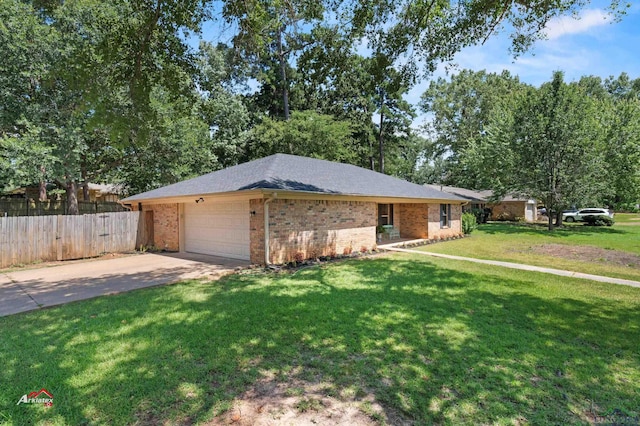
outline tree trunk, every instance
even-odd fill
[[[89,184],[87,178],[87,171],[86,166],[84,161],[84,157],[83,156],[83,161],[81,165],[81,176],[83,184],[82,183],[83,193],[83,201],[87,202],[90,201]]]
[[[283,105],[284,113],[284,118],[288,121],[290,116],[289,103],[289,97],[286,70],[285,54],[284,53],[282,36],[283,38],[283,28],[281,27],[278,32],[278,55],[280,67],[281,80],[282,86]]]
[[[552,213],[555,208],[553,201],[552,203],[552,199],[550,196],[546,198],[546,201],[545,206],[547,210],[548,224],[548,229],[549,231],[553,231],[554,227],[553,226],[553,215]]]
[[[70,215],[78,215],[79,213],[78,203],[77,196],[77,186],[75,180],[70,180],[72,181],[67,181],[66,186],[67,205],[68,211],[66,212]]]
[[[384,173],[384,134],[383,129],[384,119],[384,115],[383,108],[381,108],[380,114],[379,135],[378,139],[379,147],[379,161],[380,173]]]
[[[373,141],[373,139],[371,135],[367,135],[368,144],[369,150],[368,152],[370,169],[375,172],[375,149]]]
[[[44,166],[40,166],[41,175],[41,179],[39,183],[39,201],[46,201],[47,199],[46,183],[45,176],[46,170]]]
[[[558,227],[562,226],[563,222],[562,219],[563,213],[562,215],[562,210],[558,210],[556,213],[556,221],[555,226]]]

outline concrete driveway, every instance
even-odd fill
[[[105,295],[118,293],[140,288],[173,283],[186,279],[203,278],[216,278],[232,272],[239,267],[248,266],[248,262],[218,257],[183,253],[177,254],[154,254],[147,253],[111,259],[91,260],[52,267],[0,273],[0,317],[27,311]]]

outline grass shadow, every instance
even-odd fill
[[[279,276],[250,274],[227,277],[217,282],[190,282],[69,304],[63,307],[0,319],[1,344],[0,411],[13,424],[45,422],[53,424],[188,424],[204,422],[229,408],[233,400],[265,377],[327,383],[327,393],[341,394],[346,388],[357,397],[373,395],[387,411],[385,416],[416,424],[465,424],[529,422],[533,424],[567,424],[587,421],[590,412],[617,409],[636,414],[640,402],[639,301],[636,289],[615,289],[616,297],[608,297],[602,287],[573,280],[539,285],[541,279],[418,257],[397,256],[317,267]],[[55,395],[52,409],[14,404],[22,394],[45,387]]]
[[[479,229],[488,234],[495,235],[527,234],[542,235],[559,238],[573,236],[577,234],[586,235],[608,235],[627,234],[631,231],[619,229],[614,227],[599,227],[587,226],[580,224],[567,224],[553,230],[549,231],[546,224],[536,223],[519,223],[493,222],[479,225]]]

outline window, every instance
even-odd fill
[[[450,226],[450,222],[451,206],[450,204],[441,204],[440,207],[440,227],[443,228],[447,228]]]
[[[393,225],[393,204],[378,204],[378,225]]]

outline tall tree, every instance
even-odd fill
[[[267,118],[259,125],[253,129],[250,144],[250,151],[255,159],[277,153],[285,153],[324,159],[346,163],[354,163],[356,155],[352,148],[352,132],[349,122],[337,120],[331,116],[321,114],[311,111],[294,111],[289,121]]]
[[[402,98],[413,83],[413,73],[402,73],[393,68],[391,60],[384,54],[376,54],[371,62],[372,88],[374,95],[374,102],[377,108],[378,121],[377,126],[378,158],[379,172],[385,174],[385,151],[389,140],[408,137],[412,120],[415,116],[412,106]]]
[[[529,0],[499,2],[491,0],[471,0],[460,2],[409,0],[392,1],[388,0],[366,0],[362,1],[335,1],[345,33],[357,40],[367,40],[372,51],[381,51],[394,60],[399,59],[405,69],[411,69],[422,63],[427,72],[433,71],[440,62],[452,59],[455,54],[465,47],[485,42],[489,37],[499,32],[510,31],[511,51],[517,55],[529,49],[535,41],[545,37],[544,28],[551,19],[563,15],[577,15],[580,10],[587,7],[591,1],[575,0],[544,2]],[[615,18],[620,18],[630,5],[616,0],[610,0],[609,8]]]
[[[215,46],[206,42],[201,42],[199,50],[197,64],[197,81],[199,97],[199,107],[202,118],[208,125],[212,144],[212,151],[221,167],[228,167],[239,163],[247,158],[246,147],[249,133],[250,119],[250,114],[237,89],[244,86],[248,71],[241,65],[236,64],[232,49],[222,44]]]
[[[603,101],[600,108],[606,128],[606,139],[605,158],[612,192],[606,200],[613,208],[629,209],[640,203],[640,99],[625,98],[612,101]]]
[[[8,43],[2,43],[1,53],[12,60],[0,68],[0,80],[7,83],[7,90],[0,91],[8,107],[1,111],[0,135],[3,154],[10,155],[7,164],[26,164],[20,156],[34,154],[42,157],[34,171],[14,173],[11,179],[18,185],[31,184],[35,174],[41,183],[47,180],[57,182],[66,190],[70,213],[77,212],[76,194],[78,186],[100,176],[105,170],[112,170],[123,160],[122,152],[140,151],[149,139],[158,109],[153,106],[152,91],[161,86],[171,99],[195,95],[192,82],[193,61],[181,31],[196,30],[207,13],[206,4],[196,0],[181,1],[105,2],[82,0],[71,2],[22,2],[15,0],[3,0],[0,10],[8,25],[0,27],[0,37]],[[182,107],[178,114],[190,114],[190,102],[173,102],[174,107]]]
[[[565,84],[562,72],[555,72],[552,81],[520,98],[511,121],[495,120],[489,125],[487,143],[491,145],[510,147],[511,164],[505,164],[503,175],[507,183],[505,189],[536,199],[543,200],[548,210],[557,213],[557,225],[561,224],[562,210],[574,204],[594,202],[607,193],[606,167],[604,159],[604,133],[598,119],[597,103],[587,95],[578,84]],[[549,219],[549,230],[553,229],[551,213]]]
[[[421,98],[420,106],[423,112],[431,115],[432,119],[425,126],[426,131],[433,139],[433,161],[446,165],[446,182],[437,182],[475,189],[486,189],[495,182],[491,180],[493,176],[482,167],[476,167],[468,161],[481,157],[469,153],[485,156],[500,155],[486,150],[484,141],[487,135],[487,127],[497,105],[502,105],[507,112],[515,107],[515,101],[527,86],[520,82],[518,78],[505,71],[499,74],[480,71],[463,70],[448,81],[443,78],[439,78],[431,83]]]
[[[318,23],[323,19],[324,9],[324,1],[288,0],[278,0],[274,1],[260,0],[233,0],[224,2],[223,15],[228,22],[237,25],[238,31],[233,40],[233,44],[243,55],[245,59],[257,65],[256,78],[264,85],[270,84],[278,89],[282,103],[282,117],[287,121],[290,116],[290,97],[289,78],[291,69],[289,64],[290,58],[312,42],[305,29]],[[273,74],[274,64],[277,68],[277,72]]]

